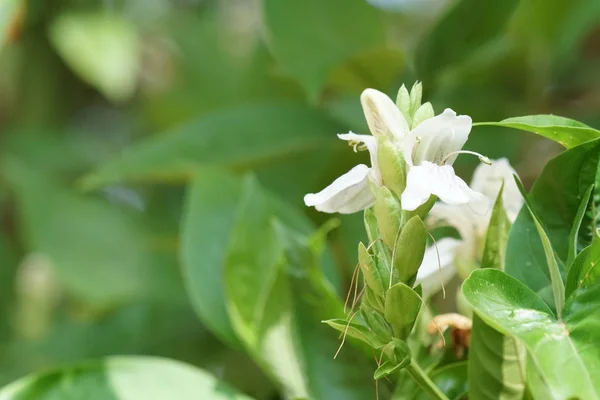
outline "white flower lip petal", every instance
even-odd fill
[[[471,203],[479,210],[481,210],[481,201],[484,196],[470,189],[466,183],[456,175],[453,168],[449,165],[444,165],[440,166],[427,161],[418,166],[412,166],[408,172],[406,188],[401,197],[402,207],[404,210],[413,211],[428,200],[431,195],[435,195],[446,204],[455,205]]]
[[[371,169],[367,166],[363,164],[359,164],[343,175],[339,177],[328,186],[318,193],[305,195],[304,200],[306,206],[313,206],[319,211],[327,213],[338,213],[345,214],[354,213],[366,209],[374,204],[375,198],[368,185],[368,181]]]
[[[377,160],[377,140],[374,136],[370,135],[366,135],[356,134],[351,132],[344,134],[337,134],[338,138],[347,141],[352,141],[362,143],[364,143],[367,148],[369,152],[372,169],[373,177],[377,182],[380,182],[380,175]]]
[[[422,284],[424,298],[439,291],[441,287],[449,282],[455,274],[454,257],[456,250],[462,243],[462,241],[454,238],[442,238],[433,245],[427,248],[424,257],[423,261],[417,273],[416,284]]]
[[[472,125],[472,121],[470,117],[465,115],[458,116],[452,109],[446,109],[443,113],[424,121],[407,135],[404,147],[404,157],[409,165],[420,165],[422,162],[427,161],[437,164],[441,164],[448,154],[461,150],[468,138]],[[446,165],[452,165],[457,155],[452,155],[445,162]]]
[[[373,136],[388,136],[394,143],[402,144],[409,130],[408,123],[396,105],[386,94],[374,89],[365,89],[361,95],[361,104],[370,130]]]

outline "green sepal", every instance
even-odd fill
[[[402,152],[397,150],[393,143],[386,137],[378,137],[377,160],[379,169],[383,183],[398,198],[401,196],[406,186],[406,173],[405,166],[406,164]]]
[[[393,286],[387,291],[385,299],[385,319],[391,325],[395,336],[404,340],[409,336],[414,326],[421,308],[421,299],[417,293],[410,287],[402,283],[398,283]]]
[[[412,129],[416,128],[420,124],[424,121],[431,118],[435,116],[433,106],[428,102],[420,106],[414,113],[412,120]]]
[[[329,320],[321,321],[345,335],[346,335],[362,341],[376,350],[385,346],[386,342],[381,340],[366,326],[358,322],[353,321],[349,322],[344,319],[331,319]]]
[[[392,254],[393,260],[393,265],[395,269],[395,276],[399,281],[412,286],[415,280],[419,268],[423,260],[427,243],[427,229],[420,217],[416,216],[407,221],[398,238],[395,250]]]
[[[410,114],[413,119],[414,124],[414,117],[416,112],[421,105],[422,97],[422,92],[423,90],[422,83],[417,81],[413,85],[410,92]]]
[[[384,343],[388,343],[392,339],[393,335],[392,330],[390,326],[386,321],[383,315],[378,311],[372,307],[367,304],[363,302],[360,309],[360,314],[367,327],[376,335],[378,339]]]
[[[387,187],[384,186],[377,189],[376,200],[373,210],[377,220],[378,228],[381,238],[385,244],[389,249],[393,249],[396,237],[400,228],[401,214],[402,213],[399,202]]]
[[[383,313],[385,308],[383,296],[378,296],[366,285],[362,298],[363,299],[362,304],[366,303],[367,304],[374,309],[379,311],[379,312]]]
[[[389,276],[383,276],[378,269],[376,262],[362,242],[360,242],[358,246],[358,256],[359,266],[363,275],[365,282],[375,295],[379,296],[383,296],[385,290],[389,285],[389,280]],[[386,284],[386,279],[388,283]]]

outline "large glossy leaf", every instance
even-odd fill
[[[0,400],[65,400],[69,399],[112,400],[188,400],[194,398],[201,398],[219,400],[250,400],[250,398],[235,391],[206,372],[189,365],[173,360],[148,357],[132,357],[109,357],[100,362],[92,362],[27,377],[7,386],[0,390]]]
[[[106,306],[149,296],[178,297],[180,286],[175,259],[159,258],[152,245],[150,231],[146,229],[144,220],[138,215],[110,203],[103,199],[79,194],[50,179],[45,175],[31,169],[15,159],[7,158],[3,164],[3,171],[15,195],[18,210],[20,231],[30,252],[38,252],[48,257],[59,280],[69,292],[79,298],[98,306]]]
[[[432,30],[418,49],[417,56],[417,68],[421,79],[426,83],[439,71],[465,60],[473,51],[501,34],[508,20],[511,16],[518,2],[514,0],[486,3],[476,0],[460,0],[453,5]],[[469,15],[476,16],[472,18],[464,17]]]
[[[318,99],[322,86],[332,71],[350,57],[371,48],[381,46],[384,38],[384,32],[378,11],[362,0],[308,0],[301,2],[294,2],[274,0],[266,0],[264,4],[266,23],[270,34],[270,42],[274,53],[289,73],[301,82],[309,96],[313,101]]]
[[[183,178],[191,175],[198,166],[224,166],[242,169],[250,168],[273,159],[281,159],[292,154],[306,152],[335,143],[335,134],[340,130],[339,126],[317,112],[300,105],[280,103],[267,103],[219,110],[181,127],[173,132],[150,138],[130,148],[119,157],[109,161],[82,179],[82,185],[89,189],[112,183],[135,179]]]
[[[558,320],[543,300],[524,284],[500,271],[492,269],[474,271],[463,285],[463,293],[478,315],[491,326],[503,333],[517,338],[524,343],[538,373],[555,399],[579,398],[584,399],[600,399],[600,326],[600,315],[597,311],[600,304],[600,285],[596,285],[574,292],[566,303],[562,320]],[[558,361],[561,368],[556,368]]]
[[[504,127],[516,129],[534,133],[543,136],[559,143],[568,149],[594,139],[600,138],[600,131],[578,121],[563,117],[552,115],[531,115],[527,116],[509,118],[498,122],[484,122],[473,124],[476,126],[483,126],[488,125]]]
[[[528,197],[533,210],[539,218],[556,254],[561,274],[565,273],[563,262],[567,260],[569,249],[569,238],[582,199],[590,185],[594,183],[600,152],[600,140],[595,140],[566,151],[549,162],[532,188]],[[510,231],[506,259],[506,272],[520,280],[536,292],[540,293],[550,286],[551,281],[544,250],[533,219],[527,208],[523,208]],[[554,304],[551,294],[547,304]]]

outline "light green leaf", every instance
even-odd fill
[[[493,269],[475,270],[463,285],[463,293],[478,315],[491,326],[504,334],[513,336],[523,342],[538,372],[555,399],[579,398],[584,399],[600,399],[600,367],[598,349],[600,345],[600,314],[596,311],[600,305],[600,284],[576,291],[566,302],[562,320],[558,320],[542,299],[522,283],[500,271]],[[555,367],[560,359],[560,369]]]
[[[399,199],[406,186],[406,175],[405,166],[406,164],[402,152],[399,152],[396,148],[386,136],[381,136],[377,138],[377,159],[379,168],[384,185],[390,189],[397,198]]]
[[[518,4],[517,0],[508,0],[489,3],[485,3],[478,0],[460,0],[452,5],[419,47],[417,53],[416,63],[420,76],[426,85],[433,79],[438,72],[461,62],[467,58],[475,50],[501,34],[507,22]],[[470,18],[465,18],[466,15],[477,16]]]
[[[504,209],[504,205],[502,199],[502,195],[504,188],[503,183],[492,211],[486,236],[486,240],[481,263],[481,268],[494,268],[504,270],[506,246],[508,239],[508,235],[511,225]]]
[[[108,184],[130,180],[187,178],[200,166],[222,166],[249,169],[259,164],[335,144],[335,134],[341,128],[319,113],[300,105],[277,103],[267,103],[220,110],[205,116],[170,133],[150,138],[130,148],[118,158],[111,160],[83,178],[82,184],[85,189],[93,189]]]
[[[370,254],[362,242],[360,242],[358,248],[358,254],[359,264],[364,280],[376,296],[383,296],[389,285],[389,274],[381,273],[377,266],[374,258]]]
[[[563,117],[552,115],[532,115],[526,116],[509,118],[498,122],[487,122],[475,123],[474,126],[497,126],[511,128],[531,132],[550,139],[561,144],[568,149],[579,145],[588,141],[600,138],[600,131],[590,127],[578,121]]]
[[[387,187],[384,186],[377,188],[376,201],[373,208],[374,214],[377,220],[377,227],[382,240],[389,249],[393,249],[400,229],[400,220],[402,211],[398,200]]]
[[[99,362],[92,362],[71,367],[65,367],[54,371],[26,377],[11,384],[0,390],[0,400],[44,400],[77,399],[127,400],[188,400],[194,398],[202,398],[214,400],[250,400],[250,398],[235,391],[206,372],[189,365],[173,360],[150,357],[130,356],[116,356],[107,358]]]
[[[301,2],[294,2],[274,0],[265,0],[264,6],[266,25],[270,35],[270,41],[274,54],[288,72],[302,83],[310,99],[314,102],[318,100],[323,85],[333,70],[347,59],[360,52],[384,44],[384,32],[379,12],[362,0],[308,0]]]
[[[422,301],[418,294],[410,287],[402,283],[397,283],[387,291],[385,301],[385,318],[392,327],[394,332],[394,335],[400,339],[405,340],[410,334],[413,328],[420,310]]]
[[[355,338],[364,342],[376,349],[383,347],[386,343],[381,341],[368,327],[356,322],[350,322],[344,319],[330,319],[323,322],[345,335]]]
[[[594,183],[598,164],[598,155],[600,151],[600,140],[594,140],[564,152],[549,162],[532,188],[528,197],[531,207],[539,218],[557,256],[561,275],[565,273],[562,262],[568,258],[569,246],[569,238],[582,198],[589,186]],[[552,285],[542,244],[536,229],[535,223],[528,210],[524,207],[510,230],[506,258],[506,272],[523,282],[538,294]],[[550,296],[549,304],[555,303]]]
[[[86,14],[66,13],[59,16],[50,26],[50,38],[53,45],[69,66],[86,81],[95,87],[109,99],[116,102],[126,101],[134,94],[140,65],[141,47],[138,39],[136,28],[133,23],[116,14],[99,12]]]

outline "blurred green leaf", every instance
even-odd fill
[[[600,151],[600,140],[594,140],[568,150],[551,160],[546,166],[531,190],[528,198],[533,210],[539,217],[557,256],[561,274],[566,273],[562,260],[567,260],[569,245],[569,236],[583,195],[595,179]],[[509,234],[506,258],[506,272],[515,277],[539,294],[550,285],[551,281],[544,250],[533,219],[526,208],[523,207]],[[554,304],[551,298],[549,304]]]
[[[597,349],[600,345],[600,314],[596,311],[600,305],[600,285],[592,286],[574,293],[566,303],[562,320],[558,320],[542,299],[522,283],[500,271],[493,269],[475,270],[463,285],[463,292],[477,314],[492,327],[505,334],[513,336],[523,341],[534,363],[535,367],[552,393],[558,398],[600,399],[600,366]],[[556,369],[557,360],[560,360],[561,368]]]
[[[362,0],[308,0],[301,2],[284,2],[277,0],[266,0],[264,4],[266,24],[270,34],[270,43],[274,53],[289,73],[302,83],[310,99],[314,102],[318,100],[323,86],[333,70],[351,57],[374,47],[380,47],[384,40],[384,31],[379,12]]]
[[[465,398],[467,392],[471,396],[467,380],[467,362],[459,362],[444,366],[433,371],[430,375],[431,379],[449,399],[457,400]],[[419,393],[413,398],[416,400],[425,400],[431,398],[423,391],[419,389]],[[475,399],[477,397],[471,397]]]
[[[49,33],[51,42],[68,65],[84,80],[95,87],[109,99],[116,102],[121,102],[131,97],[136,89],[141,53],[141,47],[137,36],[136,27],[130,22],[117,15],[109,13],[91,13],[87,14],[65,13],[57,17],[51,25]]]
[[[0,52],[5,44],[10,33],[11,23],[14,23],[13,19],[17,16],[19,12],[22,7],[22,0],[1,0],[0,3]]]
[[[272,162],[297,153],[306,153],[328,146],[335,141],[335,134],[340,127],[318,112],[301,105],[278,103],[267,103],[219,110],[181,127],[170,133],[150,138],[126,150],[122,156],[108,162],[83,178],[82,184],[87,190],[112,183],[135,179],[159,179],[190,176],[198,166],[216,165],[246,169],[254,167],[260,163]]]
[[[578,121],[563,117],[552,115],[532,115],[530,116],[516,117],[505,119],[499,122],[487,122],[475,123],[474,126],[495,126],[506,127],[531,132],[550,139],[559,143],[568,149],[576,146],[588,141],[600,138],[600,131],[590,127]]]
[[[192,398],[223,399],[251,399],[230,388],[202,370],[174,360],[146,357],[121,356],[107,358],[100,362],[90,363],[69,367],[24,378],[0,390],[0,400],[100,399],[105,400],[162,400],[167,398],[175,400],[188,400]]]
[[[180,284],[175,262],[165,262],[166,258],[158,258],[150,240],[150,233],[143,228],[145,223],[140,216],[111,204],[104,200],[72,192],[38,172],[30,169],[14,158],[7,158],[3,165],[3,173],[16,197],[21,232],[30,252],[39,252],[49,257],[60,281],[73,295],[98,306],[105,306],[143,297],[159,297],[163,299],[179,298]]]
[[[417,50],[416,61],[417,71],[421,80],[430,85],[429,81],[433,80],[443,70],[461,62],[483,45],[500,36],[519,2],[515,0],[506,0],[488,3],[477,0],[458,0],[442,17]]]

